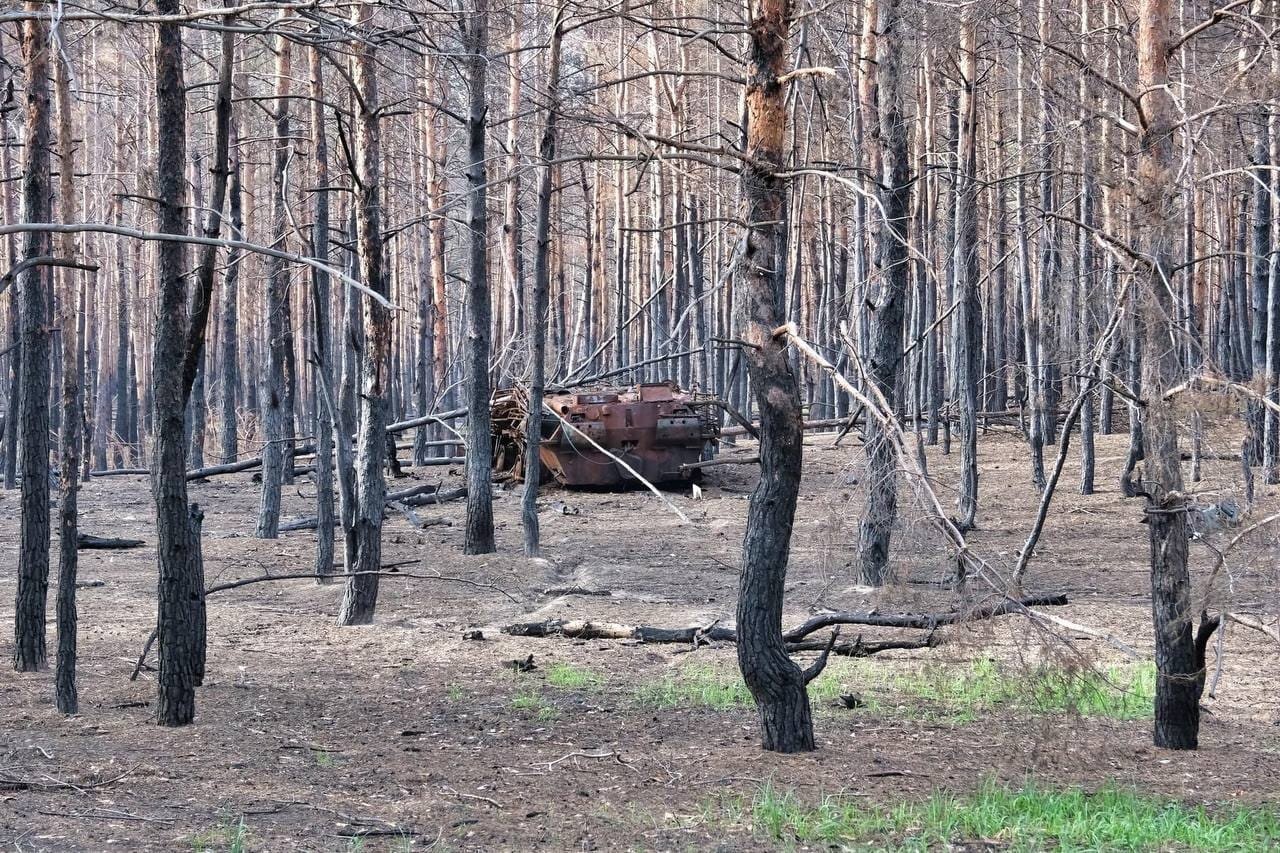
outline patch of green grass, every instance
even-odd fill
[[[936,664],[904,671],[867,660],[833,660],[821,676],[808,686],[811,701],[816,708],[831,706],[836,698],[852,689],[862,695],[866,710],[880,711],[890,704],[896,713],[966,724],[999,707],[1041,714],[1071,713],[1128,720],[1151,717],[1155,685],[1155,670],[1152,664],[1075,672],[1050,666],[1027,670],[1000,666],[988,659],[961,666]],[[661,709],[696,707],[725,710],[753,707],[752,697],[735,668],[692,663],[661,679],[639,686],[635,695],[639,703]]]
[[[546,672],[546,682],[552,686],[565,689],[588,689],[601,686],[605,679],[599,674],[589,669],[580,667],[565,663],[553,663]]]
[[[335,766],[337,762],[332,753],[326,750],[320,749],[312,749],[312,755],[318,767],[325,768],[331,768]]]
[[[939,792],[923,802],[900,804],[891,808],[872,807],[848,797],[829,795],[812,805],[802,802],[794,793],[765,784],[751,800],[729,801],[718,810],[724,821],[750,824],[756,833],[786,843],[820,843],[862,849],[919,851],[941,849],[959,842],[986,841],[1012,850],[1141,851],[1171,848],[1220,851],[1246,851],[1267,849],[1280,842],[1280,813],[1265,808],[1239,808],[1217,814],[1112,786],[1091,794],[1078,789],[1052,790],[1029,784],[1019,790],[990,781],[972,796],[961,797]]]
[[[241,816],[235,824],[222,824],[207,831],[196,835],[189,839],[195,853],[243,853],[247,848],[250,832],[243,818]]]
[[[890,676],[881,681],[883,685],[906,698],[926,702],[945,719],[955,722],[971,722],[980,714],[1002,706],[1041,714],[1064,713],[1129,720],[1151,717],[1155,685],[1154,664],[1093,670],[1072,671],[1050,666],[1021,670],[1001,667],[989,660],[980,660],[965,667],[927,666],[920,671]]]
[[[754,701],[736,669],[718,668],[705,663],[683,666],[677,673],[640,686],[636,691],[636,699],[643,704],[661,709],[685,707],[700,707],[718,710],[753,707]],[[847,668],[833,662],[822,675],[808,686],[811,703],[818,706],[828,704],[845,691],[842,676],[848,676]]]
[[[461,701],[465,696],[465,692],[462,687],[456,684],[450,684],[447,688],[446,695],[449,700],[456,702]]]
[[[545,722],[554,721],[559,715],[557,709],[551,704],[546,701],[538,690],[533,688],[523,690],[511,701],[510,706],[516,710],[530,712],[534,714],[538,720]]]

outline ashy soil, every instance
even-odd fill
[[[712,467],[696,501],[687,487],[664,493],[694,520],[686,527],[649,492],[546,492],[541,520],[546,560],[522,557],[518,488],[500,489],[495,499],[499,551],[488,556],[462,557],[462,503],[420,508],[419,517],[453,522],[418,530],[394,512],[385,527],[385,559],[407,572],[443,579],[383,578],[375,625],[343,629],[334,623],[342,589],[303,581],[261,582],[210,596],[208,673],[194,726],[169,730],[153,724],[154,671],[129,678],[155,619],[156,572],[151,498],[142,476],[95,479],[81,494],[82,532],[145,539],[148,547],[123,552],[81,551],[80,630],[80,716],[63,719],[52,706],[52,673],[0,673],[0,846],[12,850],[758,849],[779,843],[723,818],[713,803],[772,782],[812,798],[836,790],[887,806],[940,789],[968,792],[988,778],[1053,786],[1119,784],[1191,803],[1274,802],[1280,713],[1275,644],[1261,633],[1230,624],[1211,672],[1199,752],[1173,753],[1151,747],[1150,722],[1034,713],[1021,706],[983,708],[968,721],[913,711],[858,677],[870,665],[888,673],[995,660],[1002,666],[1105,667],[1126,662],[1105,634],[1150,656],[1151,636],[1146,534],[1140,500],[1123,500],[1115,487],[1128,436],[1100,438],[1097,495],[1079,496],[1074,450],[1027,580],[1028,592],[1066,592],[1071,604],[1051,612],[1090,631],[1072,631],[1014,616],[939,630],[940,646],[832,665],[841,689],[874,700],[853,711],[822,704],[816,716],[819,751],[794,757],[762,753],[752,708],[647,702],[645,690],[691,669],[732,672],[735,649],[509,637],[498,630],[509,622],[569,618],[676,627],[731,622],[735,608],[738,558],[755,466]],[[809,436],[788,586],[787,625],[823,608],[925,612],[951,609],[956,594],[945,585],[955,560],[904,486],[894,552],[898,583],[879,591],[858,587],[853,573],[862,496],[860,447]],[[274,542],[252,539],[259,494],[246,474],[193,484],[192,498],[203,506],[208,583],[311,570],[314,533],[287,533]],[[1024,443],[995,429],[981,439],[981,509],[971,545],[1003,571],[1012,567],[1037,508]],[[1197,600],[1256,614],[1278,612],[1274,534],[1262,532],[1230,554],[1213,590],[1196,587]],[[0,492],[0,620],[11,625],[17,545],[18,495]],[[1239,462],[1209,460],[1197,489],[1208,501],[1239,492]],[[944,501],[952,500],[956,460],[931,449],[928,462]],[[309,515],[313,486],[301,480],[285,497],[286,516]],[[1280,510],[1275,487],[1261,487],[1247,525]],[[1196,574],[1203,580],[1215,560],[1208,544],[1191,545]],[[425,481],[456,485],[462,472],[436,467],[414,472]],[[916,637],[921,633],[866,628],[865,640]],[[588,676],[570,688],[547,681],[555,670]],[[510,665],[532,655],[534,670],[519,674]],[[1209,535],[1219,549],[1238,531]]]

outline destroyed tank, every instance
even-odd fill
[[[693,480],[699,469],[686,467],[702,460],[707,443],[719,437],[719,427],[709,399],[665,382],[577,391],[550,391],[544,397],[547,408],[542,414],[542,440],[539,450],[544,482],[552,480],[569,487],[614,487],[636,481],[635,473],[652,483]],[[528,397],[521,389],[514,389],[497,393],[493,407],[494,472],[522,480],[525,455],[525,421]]]

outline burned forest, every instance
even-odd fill
[[[1280,320],[1280,0],[746,0],[349,0],[13,0],[0,6],[0,623],[0,846],[7,850],[1263,850],[1280,846]]]

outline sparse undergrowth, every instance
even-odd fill
[[[1003,668],[986,659],[964,666],[931,665],[905,672],[865,661],[840,661],[832,664],[823,675],[809,686],[811,702],[818,707],[830,705],[837,697],[856,692],[861,703],[870,710],[914,717],[923,716],[958,723],[972,722],[980,715],[1002,707],[1033,713],[1067,713],[1119,719],[1139,719],[1151,716],[1155,676],[1152,664],[1096,670],[1073,671],[1047,666],[1026,670]],[[682,667],[678,672],[639,688],[635,694],[642,703],[661,708],[704,707],[719,710],[751,706],[751,697],[736,671],[699,664]]]
[[[707,807],[707,819],[746,827],[755,834],[783,844],[822,844],[851,849],[922,851],[968,842],[1021,851],[1052,849],[1076,851],[1142,851],[1164,849],[1247,851],[1270,849],[1280,842],[1280,814],[1268,808],[1239,808],[1216,812],[1140,795],[1135,791],[1111,786],[1089,794],[1080,789],[1050,790],[1030,783],[1019,789],[989,781],[972,796],[958,797],[941,791],[924,801],[884,809],[848,796],[828,795],[815,804],[806,803],[792,791],[765,784],[752,799],[726,799]]]

